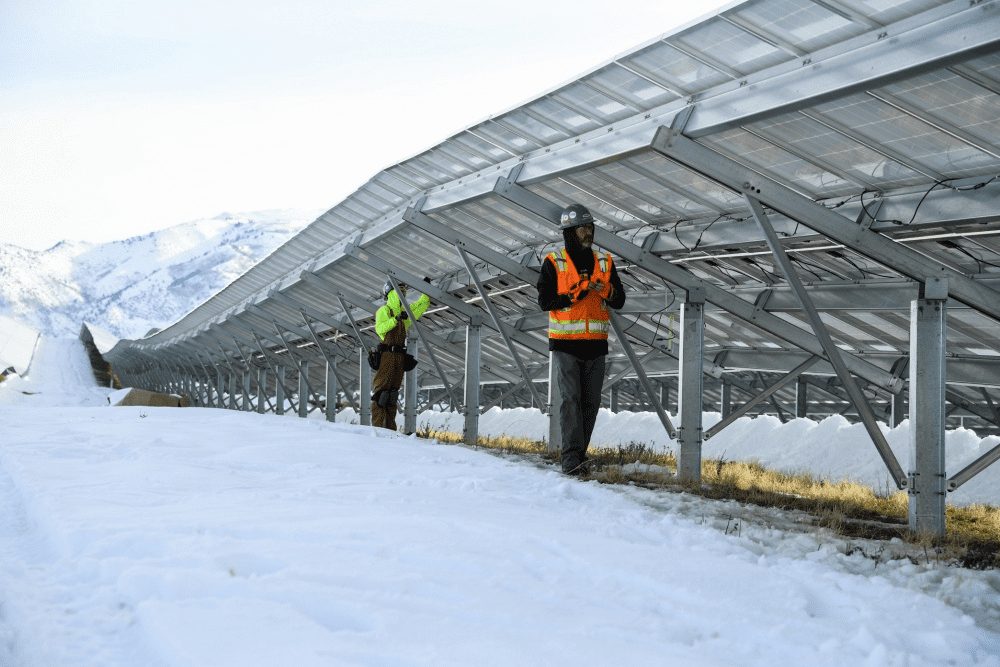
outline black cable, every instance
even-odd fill
[[[796,263],[812,275],[818,280],[822,281],[822,277],[818,274],[809,268],[810,263],[796,256],[789,255],[789,260]],[[818,268],[823,268],[813,263],[812,266],[816,266]]]
[[[868,219],[871,219],[874,223],[875,218],[868,209],[864,202],[864,195],[871,191],[867,189],[863,190],[860,196],[860,203],[861,207]]]
[[[876,220],[873,222],[885,222],[897,225],[902,225],[907,226],[913,223],[920,207],[932,191],[938,187],[944,187],[955,191],[962,192],[980,189],[992,182],[1000,178],[1000,175],[993,177],[986,181],[971,186],[963,187],[957,187],[949,185],[947,180],[937,181],[926,191],[917,204],[909,221],[905,223],[897,219],[887,220]]]
[[[675,237],[678,242],[685,250],[685,251],[689,252],[693,249],[687,247],[681,240],[677,231],[677,228],[680,223],[680,220],[673,225],[672,231],[674,232]]]
[[[703,229],[699,235],[697,240],[692,249],[695,249],[699,246],[704,235],[713,225],[725,216],[725,214],[720,214],[716,219],[711,222]]]
[[[981,259],[977,257],[968,249],[956,242],[957,241],[946,240],[944,243],[946,247],[953,248],[961,252],[978,263],[978,272],[983,273],[983,265],[991,266],[996,268],[1000,268],[1000,264],[998,264]]]
[[[778,280],[783,280],[783,277],[777,273],[775,273],[763,268],[757,261],[750,257],[743,258],[746,262],[751,264],[761,271],[765,276],[769,276]]]

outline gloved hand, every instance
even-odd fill
[[[598,281],[590,284],[588,287],[589,291],[596,292],[601,298],[606,299],[610,296],[611,288],[610,283],[603,283]]]
[[[570,293],[570,297],[573,302],[576,302],[581,300],[587,296],[590,283],[589,279],[584,278],[571,288]]]
[[[402,321],[408,319],[408,314],[404,311],[397,315],[395,318],[398,321]]]

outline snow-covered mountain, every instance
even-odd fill
[[[225,213],[210,219],[192,221],[152,233],[110,243],[62,242],[43,252],[0,243],[0,315],[7,315],[52,336],[76,335],[85,320],[121,338],[135,338],[173,322],[231,282],[312,221],[323,211],[278,210],[240,214]]]

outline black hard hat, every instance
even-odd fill
[[[560,217],[560,229],[563,230],[594,223],[594,218],[588,209],[582,205],[578,204],[572,204],[563,210]]]
[[[387,280],[383,286],[382,294],[383,298],[387,298],[389,294],[393,289],[391,281]],[[399,282],[398,284],[401,290],[407,289],[407,285],[403,282]]]

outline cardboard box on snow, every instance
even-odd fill
[[[109,395],[109,403],[113,406],[138,406],[161,407],[190,407],[190,402],[187,396],[182,396],[152,392],[136,388],[126,388],[114,392]]]

